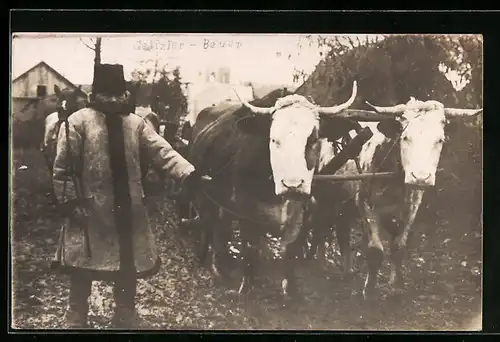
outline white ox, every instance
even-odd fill
[[[54,95],[48,97],[55,96],[56,111],[50,114],[45,118],[44,125],[44,134],[42,144],[40,149],[44,156],[48,167],[51,173],[56,152],[56,144],[60,126],[59,113],[63,115],[68,116],[74,112],[84,107],[88,104],[88,97],[84,99],[81,98],[81,85],[76,89],[69,88],[61,90],[56,84],[54,87]]]
[[[390,284],[394,288],[401,288],[403,284],[401,269],[403,255],[406,249],[408,237],[426,189],[435,185],[436,173],[445,137],[445,127],[448,118],[477,115],[483,109],[463,109],[445,108],[443,104],[437,101],[428,101],[424,102],[411,98],[408,103],[390,107],[379,107],[368,104],[379,113],[387,115],[389,119],[378,122],[359,123],[364,127],[368,126],[374,134],[363,147],[359,155],[359,169],[355,162],[351,159],[337,174],[351,174],[379,172],[401,172],[404,176],[391,180],[383,179],[326,184],[321,180],[316,189],[323,194],[316,197],[318,201],[317,211],[313,216],[312,226],[314,231],[311,253],[315,253],[317,245],[324,242],[325,228],[329,228],[329,224],[335,223],[340,251],[343,258],[343,268],[345,272],[351,273],[350,229],[356,224],[356,213],[364,222],[364,232],[368,245],[366,257],[368,269],[363,291],[365,299],[375,288],[378,273],[382,264],[384,252],[379,230],[384,227],[390,234],[391,265]],[[325,165],[334,155],[332,144],[323,141],[321,145],[321,165]],[[339,215],[333,217],[327,213],[340,209]],[[344,189],[343,198],[339,198],[339,188]],[[351,199],[355,200],[352,206],[344,206]],[[325,217],[331,221],[325,225]]]

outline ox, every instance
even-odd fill
[[[56,152],[56,146],[59,129],[61,125],[60,115],[63,117],[67,117],[88,104],[88,99],[84,102],[80,101],[79,93],[81,93],[80,87],[77,89],[65,89],[61,90],[56,84],[54,88],[56,103],[56,111],[46,116],[44,123],[44,133],[41,147],[41,151],[44,156],[45,160],[50,171],[52,173],[53,164]]]
[[[280,252],[283,262],[282,294],[286,297],[295,292],[292,259],[295,255],[295,243],[303,225],[306,208],[310,202],[312,179],[319,157],[318,140],[322,137],[336,139],[346,133],[335,130],[335,122],[344,122],[344,112],[354,101],[358,89],[354,81],[351,97],[344,103],[331,107],[319,107],[310,103],[305,97],[288,93],[282,98],[269,96],[249,103],[238,97],[241,103],[224,102],[201,111],[195,123],[187,157],[200,172],[210,174],[214,180],[197,195],[196,201],[205,242],[202,245],[202,252],[207,250],[209,243],[213,251],[212,270],[217,274],[224,269],[218,267],[219,262],[227,257],[229,240],[232,233],[231,222],[233,218],[239,221],[240,235],[242,241],[243,275],[238,293],[244,293],[252,288],[260,238],[268,232],[280,237]],[[331,130],[323,129],[327,123],[332,123]],[[202,254],[202,262],[206,255]],[[358,124],[352,120],[352,125]]]
[[[358,164],[351,160],[340,169],[338,174],[351,174],[379,172],[396,172],[399,176],[391,180],[374,179],[367,181],[348,181],[340,183],[319,182],[313,193],[316,198],[317,207],[312,219],[313,237],[310,254],[314,254],[318,245],[323,245],[326,232],[333,223],[336,227],[337,238],[343,261],[343,269],[348,275],[351,271],[350,232],[358,217],[362,219],[367,246],[366,257],[368,269],[363,291],[365,299],[373,294],[377,281],[377,275],[382,264],[384,251],[379,230],[383,227],[390,235],[391,270],[390,277],[390,284],[393,289],[400,289],[404,286],[401,268],[409,234],[421,203],[425,189],[435,186],[437,168],[445,138],[445,127],[448,118],[477,115],[483,109],[463,109],[445,108],[442,103],[435,101],[424,102],[411,98],[408,103],[390,107],[379,107],[369,104],[377,113],[388,117],[378,123],[368,122],[360,125],[370,127],[374,134],[363,147],[359,155]],[[322,165],[335,155],[332,144],[322,140]]]

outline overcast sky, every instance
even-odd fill
[[[320,59],[318,47],[310,47],[306,43],[299,57],[296,57],[297,45],[302,36],[279,34],[268,35],[202,34],[161,34],[146,35],[142,34],[104,35],[102,42],[102,63],[119,63],[124,65],[126,77],[130,77],[131,71],[139,66],[139,61],[157,57],[168,62],[172,65],[179,65],[182,69],[181,75],[186,80],[209,67],[230,66],[232,82],[249,81],[264,83],[291,83],[294,64],[311,72]],[[28,34],[19,36],[13,39],[12,50],[12,73],[14,78],[42,60],[57,70],[75,84],[90,84],[92,80],[94,53],[81,42],[81,34],[47,35]],[[288,59],[289,52],[296,56]],[[82,39],[88,43],[87,38]]]
[[[119,63],[124,65],[125,77],[129,79],[133,70],[141,67],[141,61],[155,59],[168,63],[172,66],[180,66],[184,81],[191,81],[200,72],[204,73],[209,68],[227,66],[231,68],[231,82],[236,83],[248,81],[269,84],[291,84],[294,67],[311,73],[321,58],[319,54],[320,49],[315,45],[310,46],[304,35],[289,34],[154,34],[104,34],[102,42],[102,63]],[[12,78],[16,77],[36,64],[43,60],[75,84],[91,84],[93,75],[93,66],[94,52],[85,46],[83,42],[89,43],[88,37],[95,37],[95,34],[45,34],[34,33],[18,35],[12,41]],[[447,75],[457,90],[466,85],[460,82],[455,72],[451,71]],[[302,44],[302,49],[298,49],[298,44]],[[293,56],[290,60],[288,54]],[[351,39],[356,35],[350,35]]]

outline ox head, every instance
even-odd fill
[[[78,89],[66,89],[62,90],[56,85],[54,85],[54,90],[56,97],[56,109],[60,116],[67,117],[79,109],[83,107],[81,103],[79,95],[81,91],[79,86]]]
[[[269,140],[270,161],[275,188],[275,194],[281,196],[293,194],[310,195],[313,175],[319,158],[319,146],[318,141],[320,137],[320,122],[331,117],[337,117],[353,103],[357,94],[357,85],[354,81],[351,97],[346,102],[332,107],[320,107],[313,104],[304,97],[296,94],[283,97],[277,100],[273,106],[264,108],[255,106],[243,100],[236,94],[243,105],[254,114],[239,121],[238,127],[249,134],[265,134]]]
[[[437,101],[419,101],[412,97],[408,103],[390,107],[380,107],[367,103],[379,113],[393,117],[395,119],[381,121],[378,125],[379,131],[389,138],[395,138],[400,137],[400,150],[402,166],[405,174],[405,184],[423,187],[435,185],[436,173],[443,144],[445,140],[445,127],[448,118],[470,116],[478,114],[483,109],[465,109],[445,108],[443,104]]]

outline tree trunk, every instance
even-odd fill
[[[101,64],[101,42],[102,38],[101,37],[97,37],[96,39],[95,48],[95,55],[94,64],[97,65]]]

